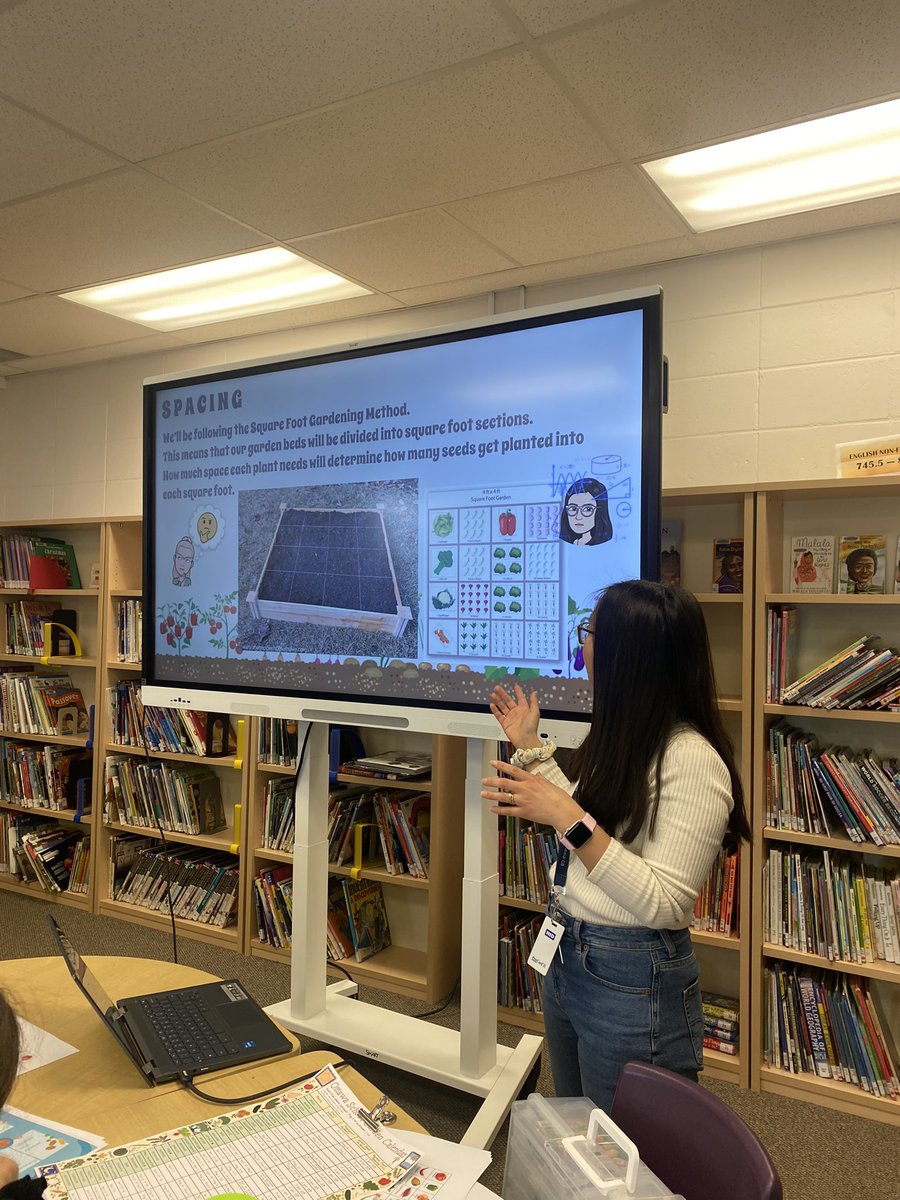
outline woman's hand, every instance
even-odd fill
[[[514,686],[515,697],[511,696],[499,683],[493,690],[491,695],[490,710],[497,720],[510,743],[517,749],[537,747],[542,744],[538,733],[540,714],[536,692],[532,691],[528,699],[519,683]]]
[[[564,789],[550,782],[544,776],[521,769],[500,760],[492,760],[491,764],[499,775],[482,779],[482,798],[494,802],[491,811],[503,815],[509,815],[552,826],[561,834],[584,815],[584,810]]]

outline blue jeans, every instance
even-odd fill
[[[592,925],[560,912],[557,918],[566,928],[542,989],[545,1036],[557,1096],[586,1096],[608,1113],[622,1065],[633,1060],[663,1066],[697,1080],[702,1061],[703,1030],[698,970],[688,930],[665,931],[646,928]]]

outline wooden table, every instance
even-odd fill
[[[0,961],[0,984],[20,1016],[78,1048],[78,1053],[19,1076],[8,1103],[51,1122],[57,1121],[101,1136],[112,1146],[228,1111],[228,1106],[205,1103],[174,1081],[151,1088],[144,1082],[133,1063],[75,985],[61,956]],[[192,967],[136,958],[85,956],[86,963],[112,999],[215,981],[216,977]],[[214,1095],[241,1097],[271,1087],[276,1095],[288,1081],[340,1058],[340,1052],[317,1051],[299,1055],[299,1042],[285,1030],[294,1047],[293,1054],[259,1064],[210,1073],[199,1078],[196,1086]],[[340,1074],[367,1107],[372,1107],[381,1093],[351,1067]],[[398,1128],[424,1132],[423,1127],[393,1104]]]

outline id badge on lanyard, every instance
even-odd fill
[[[556,919],[559,913],[559,897],[564,895],[570,855],[569,849],[560,845],[555,868],[554,877],[548,912],[539,930],[527,962],[535,971],[545,976],[559,947],[566,927]]]

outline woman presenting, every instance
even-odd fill
[[[572,759],[573,784],[553,760],[554,744],[539,737],[540,712],[535,692],[528,697],[517,684],[514,697],[499,686],[492,693],[491,710],[515,750],[510,762],[493,761],[498,776],[484,779],[482,795],[493,803],[491,811],[553,826],[561,837],[550,912],[563,930],[541,991],[546,1039],[557,1096],[589,1096],[599,1107],[609,1111],[621,1066],[631,1059],[664,1066],[696,1080],[702,1061],[703,1030],[697,965],[688,932],[698,892],[722,843],[734,847],[750,836],[734,754],[717,709],[714,677],[704,617],[694,597],[680,589],[646,581],[628,581],[608,587],[578,632],[593,693],[589,732]]]

